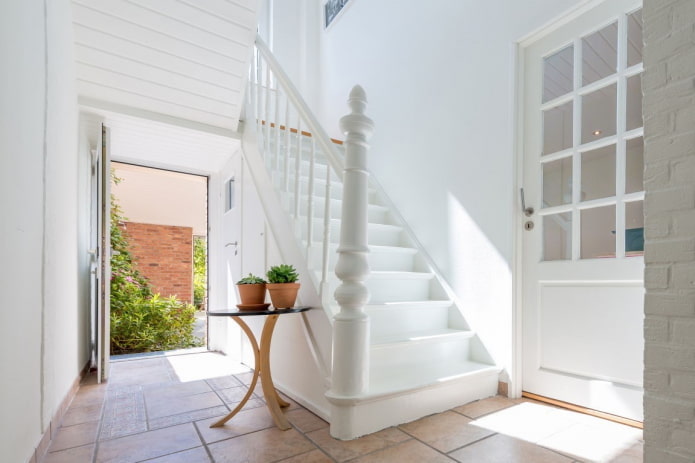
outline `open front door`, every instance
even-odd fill
[[[93,175],[96,197],[92,207],[93,208],[92,217],[97,220],[92,229],[93,239],[96,243],[95,265],[93,269],[92,284],[93,321],[96,338],[96,359],[98,382],[104,381],[108,378],[110,354],[110,312],[111,246],[110,232],[111,182],[111,172],[109,146],[109,129],[102,124],[97,143],[96,158]]]
[[[640,1],[630,0],[607,0],[524,48],[524,187],[527,206],[523,236],[523,387],[524,391],[639,421],[642,417],[643,336],[643,198],[643,159],[641,97],[642,42]]]

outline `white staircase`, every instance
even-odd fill
[[[367,208],[368,261],[371,272],[364,283],[371,297],[363,309],[369,320],[368,375],[368,384],[365,390],[352,394],[337,394],[332,390],[326,395],[333,406],[331,416],[331,435],[343,439],[349,439],[495,394],[497,390],[499,370],[462,316],[451,291],[437,273],[400,217],[376,184],[372,183],[366,192]],[[291,109],[291,103],[299,97],[289,94],[294,89],[282,87],[284,77],[261,42],[259,65],[252,72],[259,79],[251,85],[249,109],[257,113],[259,148],[277,195],[294,223],[297,242],[306,257],[306,263],[329,318],[339,313],[340,308],[333,298],[334,291],[341,283],[334,273],[340,236],[343,196],[342,173],[335,172],[335,164],[344,163],[344,147],[319,140],[324,135],[311,116],[303,115],[307,108]],[[292,132],[285,127],[299,129]]]

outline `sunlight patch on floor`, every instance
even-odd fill
[[[233,360],[229,357],[212,352],[194,355],[183,355],[168,357],[166,358],[180,382],[186,382],[199,380],[223,376],[234,375],[249,372],[249,368]]]
[[[586,462],[608,462],[642,439],[642,430],[590,416],[549,406],[525,402],[485,416],[474,421],[470,424],[533,443]]]

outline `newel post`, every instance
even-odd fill
[[[368,139],[373,132],[374,122],[365,115],[366,95],[361,86],[354,86],[347,101],[352,112],[340,119],[340,126],[345,135],[345,167],[343,175],[343,204],[339,246],[335,273],[342,282],[333,295],[340,306],[340,312],[334,316],[333,337],[332,381],[328,397],[333,403],[363,394],[367,391],[369,378],[369,319],[363,308],[369,299],[369,292],[364,283],[370,273],[367,255],[369,251],[367,230],[368,218],[368,176],[367,165]]]

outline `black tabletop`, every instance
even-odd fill
[[[207,312],[207,316],[247,316],[270,315],[279,315],[283,314],[304,312],[310,309],[310,307],[294,307],[290,308],[269,310],[266,309],[262,310],[241,310],[237,309],[229,311],[228,310],[222,311],[215,311],[211,310]]]

